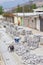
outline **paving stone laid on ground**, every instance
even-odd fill
[[[27,43],[24,44],[24,43],[22,43],[24,41],[24,37],[23,37],[24,35],[20,35],[21,39],[22,39],[20,42],[21,44],[18,44],[14,42],[14,43],[12,43],[14,41],[13,38],[8,33],[7,34],[5,28],[2,28],[0,29],[0,52],[1,52],[2,56],[1,56],[2,58],[1,59],[2,61],[0,61],[0,62],[2,62],[2,63],[0,63],[0,65],[4,65],[5,62],[5,65],[25,65],[25,64],[22,64],[21,60],[22,61],[22,57],[24,56],[20,54],[21,56],[19,56],[18,51],[19,53],[24,52],[24,53],[21,54],[24,54],[25,53],[24,50],[27,50],[28,49],[28,51],[27,52],[30,52],[30,54],[34,53],[33,54],[36,54],[36,57],[38,54],[39,56],[43,56],[43,46],[39,45],[39,47],[34,50],[31,50],[25,46],[25,44],[27,45]],[[14,52],[9,52],[8,46],[12,44],[16,46],[16,50]],[[37,32],[37,34],[39,33],[39,34],[42,34],[40,32]],[[36,34],[35,31],[33,30],[34,34]],[[17,46],[18,46],[18,50],[17,50]],[[27,64],[27,65],[31,65],[31,64]],[[41,65],[41,64],[37,64],[37,65]],[[23,49],[20,51],[21,48]],[[29,61],[29,59],[26,62]],[[18,52],[16,53],[16,51]],[[23,41],[22,40],[23,40]],[[21,42],[22,41],[22,42]],[[15,43],[15,44],[14,44]],[[24,46],[23,45],[24,45]],[[25,47],[25,48],[24,48]],[[30,50],[30,51],[29,50]],[[30,51],[31,51],[31,52]],[[28,55],[27,55],[28,56]],[[31,55],[30,55],[31,56]]]

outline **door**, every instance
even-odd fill
[[[40,21],[40,31],[43,31],[43,18],[41,16]]]

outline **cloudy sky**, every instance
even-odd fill
[[[18,5],[29,1],[30,0],[0,0],[0,5],[4,7],[2,8],[10,8]]]

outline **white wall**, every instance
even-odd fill
[[[34,30],[35,28],[35,22],[34,17],[31,17],[31,19],[29,19],[29,27],[33,28]],[[33,23],[32,21],[33,19]]]
[[[39,31],[40,31],[40,21],[38,17],[37,20],[36,24],[38,24],[36,26]]]
[[[28,26],[28,18],[24,18],[24,26]]]
[[[0,22],[2,22],[4,18],[1,14],[0,17]]]
[[[14,20],[14,24],[17,24],[18,26],[18,19],[15,15]]]

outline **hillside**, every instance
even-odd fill
[[[8,7],[9,5],[12,5],[10,6],[11,7],[6,9],[9,12],[10,11],[10,12],[14,12],[15,9],[15,12],[16,12],[16,9],[18,7],[18,5],[21,7],[22,7],[22,8],[26,6],[27,7],[28,5],[31,5],[31,4],[36,4],[37,7],[40,7],[43,6],[43,0],[32,0],[30,1],[30,0],[26,0],[24,2],[22,0],[20,0],[21,2],[13,2],[12,3],[10,2],[9,5],[6,4],[7,6],[6,7]],[[19,3],[19,4],[18,4]]]

